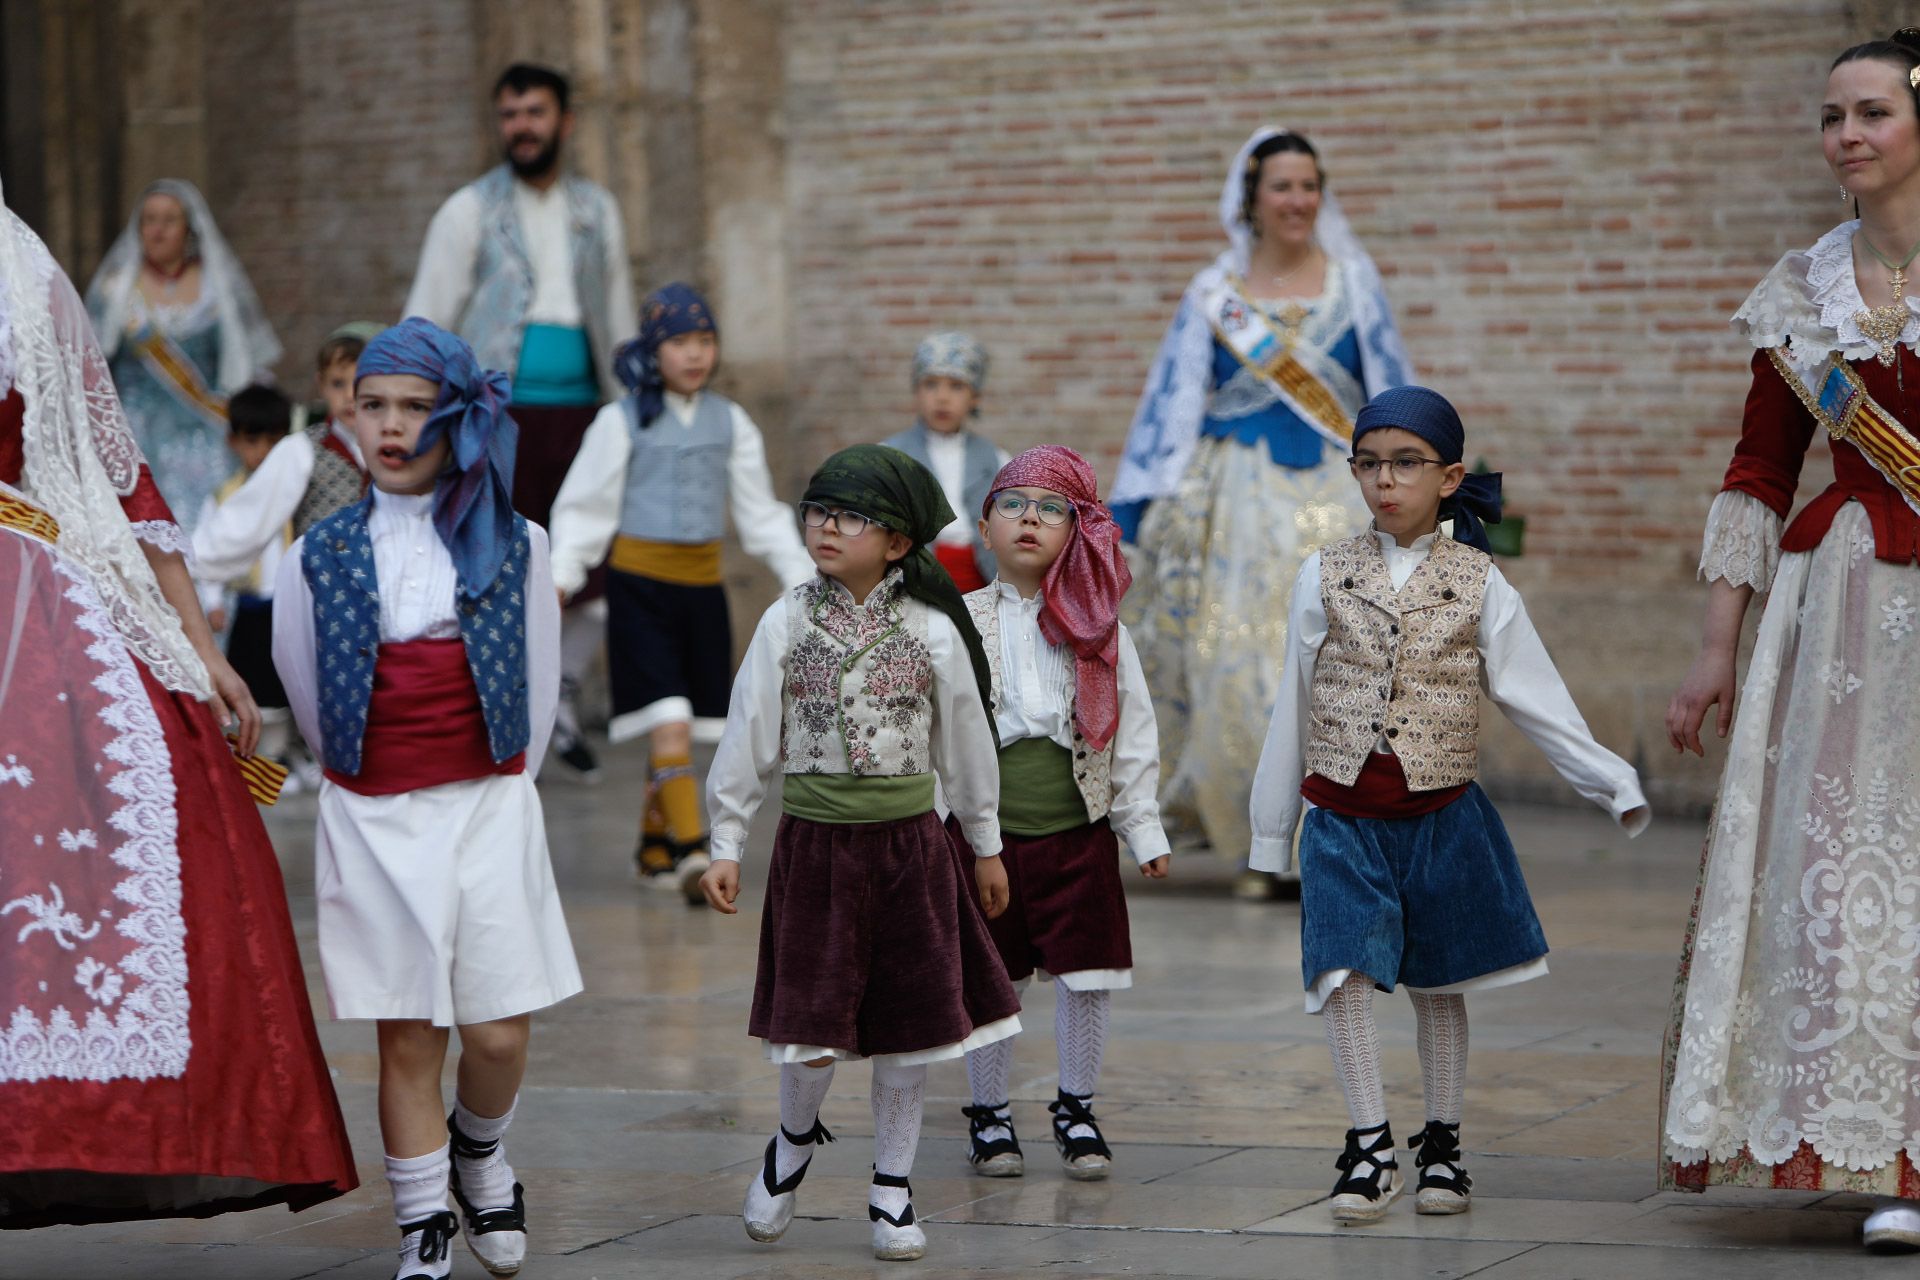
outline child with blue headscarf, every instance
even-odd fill
[[[1451,403],[1431,389],[1404,385],[1376,394],[1356,415],[1349,466],[1374,520],[1370,529],[1310,554],[1293,585],[1284,675],[1255,779],[1251,808],[1254,870],[1286,871],[1303,799],[1307,810],[1299,845],[1306,1008],[1322,1015],[1351,1117],[1331,1210],[1342,1225],[1378,1221],[1403,1187],[1387,1119],[1372,994],[1405,983],[1415,1006],[1427,1123],[1410,1145],[1418,1154],[1417,1213],[1454,1214],[1469,1209],[1471,1180],[1461,1166],[1460,1131],[1468,1033],[1463,993],[1544,976],[1546,944],[1506,828],[1477,783],[1481,688],[1579,792],[1637,835],[1650,818],[1633,766],[1594,740],[1513,589],[1488,555],[1483,523],[1499,520],[1499,477],[1465,474],[1463,424]]]
[[[613,713],[609,731],[613,742],[649,736],[649,779],[635,864],[644,881],[701,900],[697,882],[708,866],[707,829],[692,765],[693,742],[717,742],[727,713],[734,651],[720,555],[729,511],[740,543],[790,588],[814,576],[790,509],[775,500],[760,431],[740,405],[706,388],[719,362],[719,334],[711,308],[694,288],[675,282],[651,293],[641,306],[641,333],[616,353],[616,371],[630,391],[597,415],[553,504],[553,577],[563,597],[580,590],[592,568],[607,559],[608,657]]]
[[[502,1147],[525,1067],[532,1013],[582,990],[549,861],[541,804],[532,780],[553,725],[558,695],[559,614],[543,531],[513,512],[510,497],[516,439],[506,374],[480,369],[467,343],[417,316],[373,338],[356,366],[355,436],[373,477],[368,497],[313,524],[285,555],[275,585],[274,656],[300,729],[325,763],[315,852],[320,954],[334,1017],[378,1021],[381,1126],[396,1219],[403,1236],[399,1280],[436,1280],[450,1273],[450,1239],[458,1227],[489,1272],[511,1275],[526,1254],[524,1196]],[[462,1054],[454,1112],[445,1114],[440,1082],[450,1026],[460,1027]]]

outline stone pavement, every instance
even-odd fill
[[[640,754],[612,751],[605,784],[591,790],[549,777],[543,792],[587,993],[536,1020],[533,1064],[509,1147],[533,1206],[528,1280],[856,1276],[1485,1277],[1491,1280],[1568,1280],[1920,1274],[1920,1259],[1869,1259],[1856,1244],[1865,1202],[1856,1197],[1715,1190],[1702,1198],[1653,1191],[1657,1051],[1701,840],[1698,820],[1663,821],[1631,843],[1595,812],[1511,805],[1506,811],[1553,948],[1551,978],[1472,997],[1472,1066],[1463,1136],[1476,1193],[1469,1215],[1422,1219],[1406,1197],[1375,1227],[1335,1229],[1323,1202],[1346,1121],[1318,1021],[1300,1012],[1297,904],[1245,904],[1228,899],[1226,869],[1190,856],[1165,883],[1130,879],[1138,987],[1117,997],[1099,1112],[1118,1161],[1108,1184],[1069,1183],[1050,1154],[1044,1102],[1053,1096],[1052,992],[1034,987],[1015,1071],[1015,1109],[1030,1161],[1023,1181],[985,1181],[967,1171],[961,1064],[934,1067],[914,1187],[931,1246],[921,1264],[881,1264],[870,1259],[864,1190],[871,1156],[866,1067],[843,1065],[823,1117],[840,1140],[822,1149],[801,1195],[801,1217],[778,1246],[750,1243],[736,1214],[776,1118],[775,1073],[745,1033],[770,820],[760,825],[740,917],[728,919],[634,887],[627,869]],[[2,1280],[293,1280],[297,1277],[386,1280],[396,1242],[379,1162],[371,1027],[321,1021],[365,1184],[357,1193],[297,1216],[271,1210],[216,1219],[10,1234],[0,1240]],[[1403,1140],[1422,1120],[1410,1005],[1396,996],[1380,1000],[1392,1117]],[[306,953],[312,957],[311,798],[293,797],[271,815]],[[478,1280],[485,1274],[460,1245],[454,1275]],[[326,1008],[317,971],[309,968],[316,1008]]]

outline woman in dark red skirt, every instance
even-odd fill
[[[982,512],[981,533],[997,561],[997,581],[965,598],[993,669],[992,697],[1000,748],[1000,820],[1012,901],[990,927],[1007,971],[1021,993],[1035,973],[1057,981],[1058,1094],[1050,1106],[1054,1139],[1068,1178],[1091,1181],[1109,1177],[1112,1156],[1091,1110],[1105,1051],[1111,991],[1132,986],[1128,917],[1119,868],[1119,838],[1123,838],[1145,876],[1165,877],[1170,855],[1156,797],[1160,763],[1155,718],[1140,661],[1117,613],[1130,578],[1118,548],[1119,532],[1098,494],[1093,470],[1080,455],[1063,446],[1042,446],[1013,458],[996,476]],[[982,1177],[1021,1177],[1025,1164],[1010,1112],[1011,1038],[968,1052],[970,1161]],[[964,849],[966,833],[954,825],[953,835]]]
[[[735,684],[727,724],[709,775],[713,862],[700,886],[715,909],[734,914],[742,846],[771,774],[784,773],[783,810],[769,875],[750,1028],[781,1067],[781,1122],[747,1191],[743,1215],[751,1239],[777,1241],[789,1225],[814,1143],[831,1138],[817,1120],[838,1060],[865,1056],[873,1061],[874,1175],[868,1199],[876,1258],[921,1258],[926,1238],[914,1216],[908,1179],[922,1118],[926,1066],[1018,1033],[1018,1002],[982,917],[1005,910],[1008,883],[998,855],[997,777],[984,654],[961,597],[925,545],[954,518],[930,472],[897,450],[866,444],[837,453],[816,473],[800,505],[807,546],[821,575],[793,589],[763,615]],[[936,776],[977,857],[962,865],[933,810]]]
[[[219,726],[237,720],[241,747],[250,752],[260,721],[245,687],[215,648],[180,554],[186,543],[135,448],[78,298],[39,240],[0,203],[0,811],[0,1220],[0,1228],[216,1213],[277,1203],[299,1210],[356,1186],[350,1149],[313,1024],[274,851]]]

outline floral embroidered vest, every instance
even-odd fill
[[[1490,557],[1443,535],[1435,536],[1429,556],[1396,593],[1379,544],[1370,530],[1321,549],[1321,593],[1330,628],[1316,662],[1311,699],[1311,733],[1304,760],[1310,772],[1351,787],[1382,734],[1400,761],[1413,792],[1465,785],[1477,776],[1480,695],[1478,633]]]
[[[1066,664],[1070,715],[1074,720],[1073,770],[1076,785],[1086,806],[1089,823],[1097,822],[1109,812],[1113,797],[1111,774],[1113,748],[1111,740],[1106,748],[1096,751],[1085,740],[1077,723],[1077,664],[1071,661]],[[980,634],[991,672],[991,696],[990,715],[997,716],[1002,696],[1004,658],[1001,640],[997,586],[990,583],[988,587],[967,594],[964,599],[975,626]]]
[[[363,500],[314,524],[302,542],[302,569],[313,598],[317,647],[317,678],[323,761],[327,767],[347,776],[358,776],[379,647],[379,590],[368,526],[371,500]],[[456,594],[461,635],[483,711],[493,760],[501,764],[526,748],[530,740],[525,619],[530,542],[525,519],[515,515],[511,545],[494,584],[476,598],[461,584]]]
[[[905,776],[931,773],[933,664],[928,642],[928,607],[906,595],[897,569],[870,593],[862,607],[838,584],[818,576],[788,592],[789,646],[783,702],[782,753],[785,773],[840,773],[858,776]]]

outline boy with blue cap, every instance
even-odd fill
[[[509,496],[516,441],[505,374],[480,369],[467,343],[416,316],[372,339],[357,363],[354,431],[374,486],[368,497],[315,523],[283,558],[276,585],[274,656],[300,729],[324,760],[315,860],[320,954],[334,1017],[378,1020],[381,1130],[402,1244],[398,1280],[438,1280],[450,1273],[450,1240],[457,1227],[490,1273],[513,1275],[526,1255],[524,1196],[502,1147],[526,1064],[531,1013],[582,990],[550,866],[541,805],[532,779],[552,728],[558,699],[559,611],[542,530],[514,513]],[[462,1048],[454,1113],[445,1115],[440,1080],[451,1026],[459,1026]]]
[[[1463,464],[1464,428],[1452,404],[1431,389],[1406,385],[1379,393],[1356,415],[1350,465],[1374,520],[1370,530],[1324,548],[1305,561],[1292,592],[1285,673],[1253,787],[1253,868],[1285,871],[1304,798],[1307,811],[1299,843],[1306,1010],[1322,1014],[1351,1119],[1332,1199],[1333,1218],[1344,1225],[1378,1221],[1402,1189],[1386,1109],[1371,996],[1403,982],[1415,1004],[1427,1123],[1411,1144],[1419,1171],[1416,1210],[1423,1214],[1463,1213],[1471,1202],[1458,1142],[1468,1045],[1464,992],[1525,981],[1546,973],[1544,938],[1501,818],[1476,783],[1481,688],[1583,796],[1607,809],[1631,835],[1643,830],[1650,817],[1633,767],[1594,740],[1513,589],[1490,559],[1482,523],[1499,520],[1499,475],[1468,475]]]

